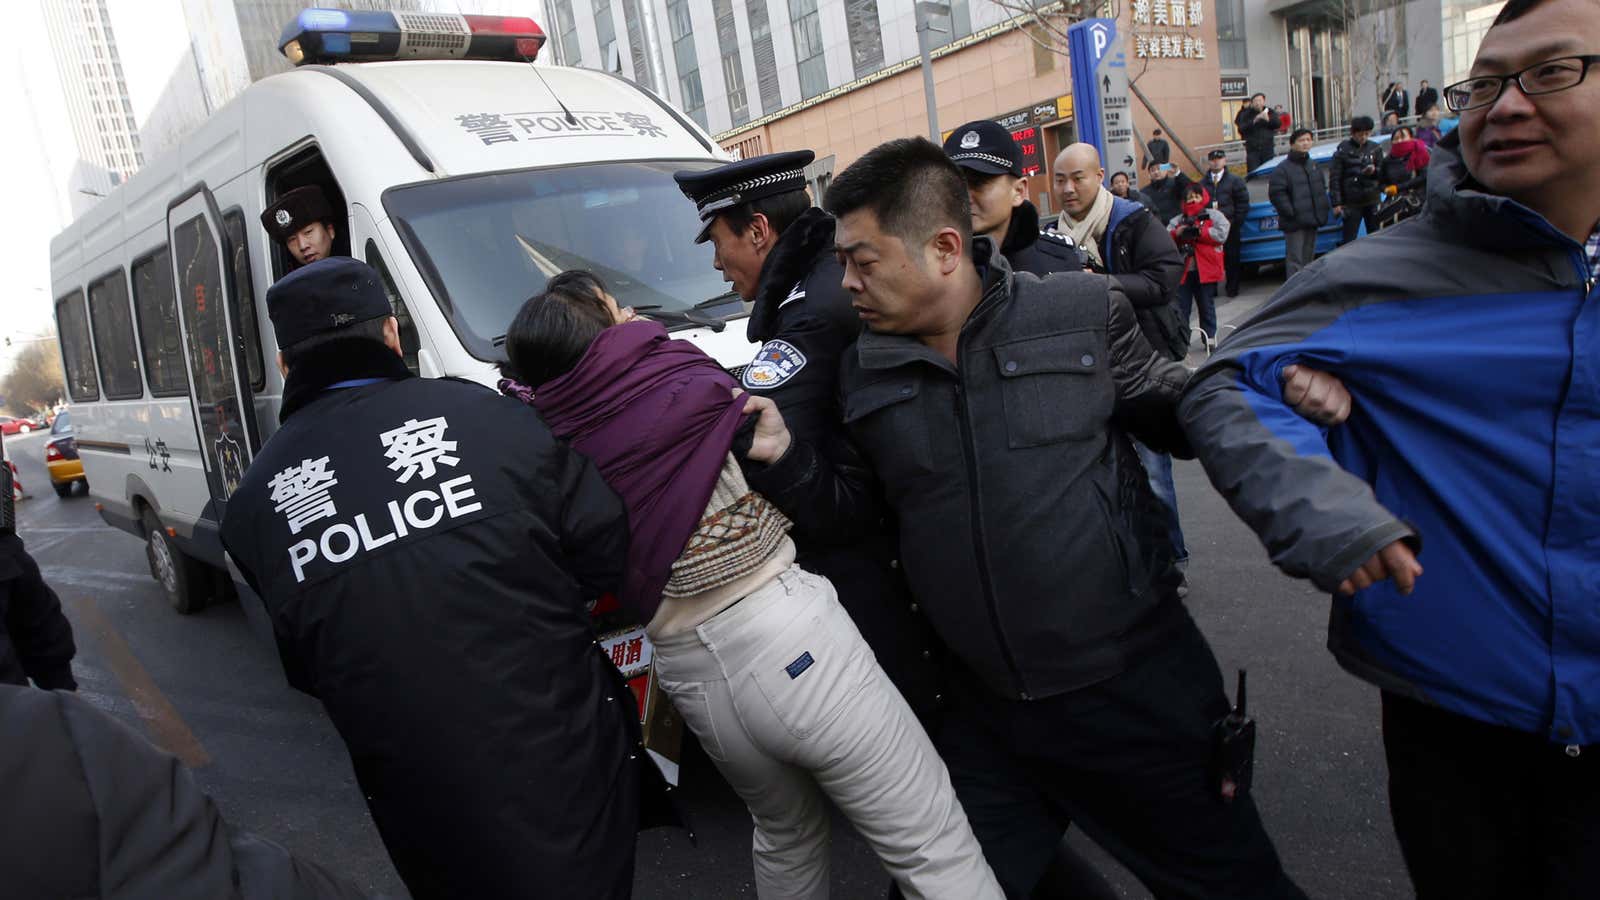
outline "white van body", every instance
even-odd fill
[[[755,349],[744,337],[746,306],[727,294],[708,245],[694,245],[698,219],[669,176],[674,169],[711,166],[727,158],[700,128],[647,91],[603,72],[511,62],[436,60],[306,67],[257,82],[57,236],[51,243],[53,293],[78,444],[92,494],[105,521],[149,541],[152,570],[179,609],[203,578],[222,591],[219,523],[229,495],[255,452],[275,431],[283,386],[264,302],[265,290],[291,263],[258,218],[284,190],[309,181],[336,189],[336,250],[366,260],[387,274],[408,345],[408,363],[423,377],[459,376],[494,385],[496,345],[517,306],[557,269],[579,267],[599,270],[624,305],[651,306],[676,337],[693,341],[730,369],[749,363]]]

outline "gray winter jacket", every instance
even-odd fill
[[[279,846],[231,829],[179,761],[159,751],[122,724],[74,695],[0,684],[0,802],[0,894],[5,897],[92,900],[360,900],[367,895],[314,865],[297,860]]]
[[[984,277],[983,297],[960,333],[960,368],[914,337],[866,332],[842,361],[841,378],[845,419],[852,437],[871,461],[900,525],[901,556],[914,595],[950,649],[996,693],[1011,697],[1043,697],[1074,690],[1115,675],[1162,640],[1165,624],[1183,621],[1171,574],[1172,551],[1129,434],[1158,449],[1187,453],[1173,412],[1189,371],[1150,346],[1127,299],[1108,277],[1085,273],[1013,274],[988,239],[978,239],[973,251]]]

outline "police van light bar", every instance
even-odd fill
[[[293,65],[421,59],[462,59],[528,61],[535,59],[547,39],[543,31],[531,18],[406,12],[367,11],[314,8],[304,10],[285,27],[280,38],[280,50]]]

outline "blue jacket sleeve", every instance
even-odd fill
[[[1333,457],[1323,431],[1282,402],[1282,371],[1291,364],[1305,363],[1335,375],[1352,362],[1355,348],[1337,291],[1330,290],[1318,266],[1297,275],[1269,304],[1252,316],[1190,382],[1180,406],[1180,417],[1193,447],[1212,482],[1240,517],[1257,533],[1275,564],[1288,574],[1306,578],[1330,592],[1377,551],[1396,540],[1416,537],[1415,532],[1380,504],[1368,483],[1344,470]]]

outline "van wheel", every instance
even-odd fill
[[[147,544],[147,557],[152,574],[161,586],[169,602],[178,613],[186,615],[196,612],[205,606],[208,583],[202,565],[184,554],[174,544],[152,511],[146,510],[142,518]]]
[[[74,483],[70,481],[62,483],[53,483],[52,485],[58,497],[65,499],[70,497],[73,491]]]

